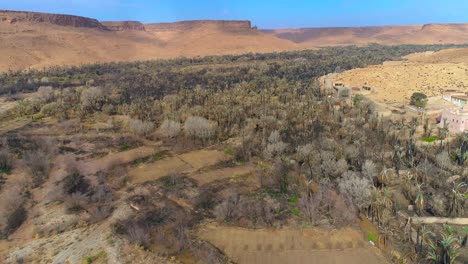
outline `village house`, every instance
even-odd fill
[[[446,121],[449,132],[454,134],[457,133],[462,133],[466,131],[468,131],[468,109],[452,108],[453,109],[448,109],[443,112],[441,117],[441,121],[439,125],[442,129],[443,128]]]
[[[463,92],[455,90],[447,90],[443,93],[442,97],[444,100],[458,104],[457,102],[460,101],[461,98],[457,98],[460,97],[466,97],[466,94]],[[466,101],[465,102],[466,104]]]
[[[461,106],[467,105],[468,101],[468,96],[464,95],[455,95],[451,97],[451,101],[456,104],[456,105]]]

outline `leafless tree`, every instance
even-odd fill
[[[178,122],[166,119],[163,122],[159,128],[159,133],[163,136],[169,138],[173,138],[177,136],[180,133],[181,129],[181,124]]]
[[[130,131],[136,135],[141,136],[146,136],[153,132],[154,128],[154,124],[152,122],[137,120],[139,119],[131,119],[128,124]]]
[[[281,156],[285,151],[287,147],[287,144],[282,141],[279,131],[276,130],[272,132],[268,138],[268,142],[264,150],[264,154],[266,158],[270,159]]]
[[[202,117],[197,116],[188,117],[184,124],[184,130],[186,134],[186,135],[204,140],[212,138],[215,134],[216,130],[216,125],[208,120]]]
[[[342,177],[339,181],[338,185],[340,192],[344,195],[348,195],[352,200],[355,206],[360,210],[361,210],[369,206],[370,202],[371,193],[372,185],[368,179],[359,176],[356,172],[349,171],[344,173]]]

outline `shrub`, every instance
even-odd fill
[[[154,129],[154,125],[152,122],[137,120],[139,119],[131,119],[129,122],[129,128],[132,133],[139,136],[146,136],[151,133]]]
[[[62,184],[63,193],[65,194],[82,193],[87,193],[89,189],[89,182],[79,173],[80,172],[76,170],[74,171],[73,171],[67,176],[63,179]]]
[[[73,212],[77,212],[83,209],[86,204],[87,204],[88,200],[88,199],[84,194],[78,193],[72,193],[71,195],[67,195],[64,200],[65,210],[65,211],[69,213]]]
[[[30,174],[32,178],[33,187],[38,187],[48,178],[50,170],[49,154],[41,150],[36,150],[34,151],[30,151],[25,154],[25,159],[26,164],[29,168]]]
[[[89,222],[95,224],[93,223],[97,223],[107,218],[112,212],[112,207],[110,206],[105,205],[103,206],[98,206],[91,210],[90,215]]]
[[[281,138],[279,131],[273,131],[268,138],[268,143],[265,148],[264,153],[265,157],[269,159],[280,156],[283,154],[287,147],[287,144],[282,141]]]
[[[6,147],[0,151],[0,173],[9,173],[13,166],[13,160],[11,155]]]
[[[23,223],[26,218],[26,211],[24,207],[24,199],[21,188],[17,186],[14,186],[5,190],[0,197],[0,236],[7,236],[14,231]]]
[[[198,138],[204,140],[212,138],[215,134],[216,129],[216,125],[203,117],[193,116],[194,117],[190,117],[185,121],[184,126],[184,130],[187,136]]]
[[[39,97],[44,103],[48,103],[54,100],[54,92],[52,87],[50,86],[42,86],[38,88],[38,91]]]
[[[41,110],[41,113],[47,116],[55,117],[63,114],[62,111],[64,111],[64,110],[60,104],[55,102],[53,102],[43,106]]]
[[[86,112],[101,111],[102,108],[106,101],[106,97],[102,89],[98,87],[91,87],[82,91],[80,99],[82,107],[82,109]]]
[[[416,107],[425,108],[427,104],[428,100],[426,95],[422,93],[416,92],[417,93],[413,93],[410,100],[410,104],[416,106]]]
[[[166,119],[167,120],[164,120],[159,129],[159,133],[163,136],[169,138],[173,138],[177,136],[180,133],[181,127],[180,123],[178,122]]]
[[[132,243],[145,247],[149,246],[150,239],[149,232],[148,228],[144,225],[133,221],[130,221],[125,224],[125,228],[129,241]]]

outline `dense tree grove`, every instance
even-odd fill
[[[357,216],[368,217],[381,231],[382,245],[392,242],[393,248],[403,252],[416,262],[430,256],[436,264],[451,257],[446,251],[462,246],[463,236],[456,238],[455,231],[450,231],[453,238],[458,240],[444,249],[442,240],[436,235],[429,235],[413,246],[411,233],[406,228],[411,226],[402,215],[414,213],[419,216],[467,217],[467,193],[468,135],[461,135],[450,140],[430,145],[421,143],[416,132],[422,123],[420,119],[383,118],[376,112],[374,104],[363,97],[356,97],[351,102],[330,96],[332,92],[323,88],[317,78],[338,69],[345,70],[399,59],[409,53],[441,49],[454,46],[388,46],[370,45],[365,47],[337,47],[308,51],[211,57],[128,63],[118,63],[58,68],[0,75],[0,94],[11,94],[12,101],[18,92],[39,91],[39,98],[19,101],[17,107],[0,120],[8,120],[12,115],[27,116],[40,114],[58,119],[60,124],[69,126],[72,120],[89,121],[97,114],[129,116],[127,127],[122,128],[109,124],[114,131],[121,129],[146,138],[158,137],[178,145],[191,142],[200,147],[223,143],[230,139],[237,139],[228,152],[240,163],[256,160],[262,167],[261,188],[252,194],[237,186],[227,188],[223,196],[220,186],[203,187],[193,203],[197,210],[204,211],[219,221],[246,226],[273,226],[285,224],[291,217],[309,225],[330,225],[339,227],[352,224]],[[34,185],[40,185],[46,177],[49,168],[43,164],[50,157],[37,151],[26,155],[27,164],[33,169]],[[149,243],[140,218],[122,224],[118,230],[144,246]],[[161,182],[165,186],[176,186],[190,184],[181,177],[173,176]],[[7,151],[1,151],[0,170],[7,170],[10,166]],[[70,208],[80,207],[80,203],[73,203]],[[78,175],[74,182],[81,182]]]

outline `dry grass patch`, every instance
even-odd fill
[[[197,173],[192,176],[191,177],[197,181],[199,185],[203,185],[214,181],[219,180],[240,176],[244,176],[249,174],[255,170],[255,167],[252,165],[241,165],[243,166],[232,167],[219,169],[203,172]]]
[[[201,150],[197,151],[194,151],[186,153],[179,155],[180,159],[187,163],[195,169],[200,169],[204,167],[211,166],[223,161],[225,161],[229,159],[229,157],[221,151],[215,150]]]
[[[361,232],[357,230],[349,228],[338,230],[306,229],[264,229],[256,230],[233,227],[210,225],[199,230],[198,234],[201,238],[210,242],[222,250],[237,263],[348,263],[355,264],[366,263],[387,263],[375,248],[373,248],[364,240]]]

